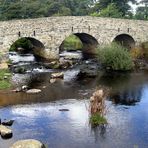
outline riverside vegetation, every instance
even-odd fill
[[[11,87],[12,86],[11,83],[11,74],[9,70],[7,69],[0,69],[0,89],[7,89]]]
[[[63,1],[55,0],[43,0],[45,1],[39,0],[25,0],[20,1],[16,0],[10,1],[11,0],[6,0],[4,1],[0,1],[0,20],[22,19],[29,18],[45,17],[54,16],[84,16],[88,15],[100,17],[105,17],[122,18],[139,19],[144,20],[148,20],[148,11],[147,7],[148,3],[146,0],[141,0],[139,3],[135,0],[123,0],[125,1],[117,0],[98,0],[100,1],[94,0],[61,0]],[[130,3],[138,5],[135,13],[133,13]]]

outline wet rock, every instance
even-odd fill
[[[22,89],[18,87],[19,88],[17,88],[13,90],[11,91],[13,92],[17,92],[15,93],[20,92],[22,91]]]
[[[23,90],[21,91],[27,91],[28,87],[27,85],[23,85],[21,89]]]
[[[51,76],[52,79],[60,78],[64,78],[64,73],[62,72],[58,73],[52,73]]]
[[[53,61],[49,63],[43,63],[44,67],[48,69],[58,69],[60,65],[58,61]]]
[[[97,62],[93,61],[86,61],[81,65],[80,66],[80,71],[78,75],[79,78],[83,77],[81,78],[88,77],[96,77],[98,74],[98,67]]]
[[[0,125],[0,133],[3,139],[4,138],[11,138],[12,136],[12,130],[7,127],[3,125]]]
[[[75,60],[65,60],[64,58],[60,58],[59,61],[60,66],[58,66],[62,69],[66,69],[73,66],[75,64]]]
[[[30,139],[26,140],[22,140],[18,141],[11,146],[10,148],[45,148],[44,144],[43,144],[39,141],[33,139]]]
[[[64,112],[69,111],[69,109],[60,109],[58,110]]]
[[[52,84],[56,82],[56,79],[50,79],[50,83]]]
[[[39,89],[29,89],[31,90],[27,90],[26,93],[31,94],[41,93],[40,92],[42,91]]]
[[[14,120],[7,120],[5,119],[2,123],[2,125],[8,126],[12,126],[12,125],[14,122]]]

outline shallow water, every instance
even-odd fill
[[[0,95],[0,117],[3,119],[7,118],[10,119],[15,119],[14,125],[12,126],[13,132],[13,138],[6,140],[0,139],[0,148],[8,148],[11,144],[20,139],[34,138],[39,140],[46,144],[50,148],[91,148],[89,147],[98,148],[132,148],[136,147],[141,148],[147,148],[148,146],[148,97],[148,80],[147,73],[142,72],[138,73],[116,74],[107,74],[99,76],[95,79],[86,79],[79,81],[75,79],[68,81],[70,74],[69,70],[67,73],[67,80],[62,81],[62,80],[54,84],[49,84],[46,79],[32,84],[32,87],[37,87],[42,89],[42,93],[34,95],[23,93],[1,92]],[[92,128],[89,122],[89,115],[88,111],[89,103],[89,98],[96,86],[100,85],[104,85],[111,88],[111,95],[106,102],[107,108],[107,112],[106,117],[109,124],[105,127]],[[66,112],[60,112],[59,109],[70,109]],[[45,78],[44,74],[42,74],[41,79]]]

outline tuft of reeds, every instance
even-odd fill
[[[106,91],[102,89],[96,89],[92,96],[91,95],[90,102],[90,122],[93,124],[97,125],[102,124],[106,124],[107,122],[104,116],[106,112],[106,110],[105,101],[108,93],[107,89]]]

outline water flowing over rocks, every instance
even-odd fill
[[[45,148],[45,146],[39,141],[33,139],[29,139],[27,140],[22,140],[18,141],[11,146],[10,148]]]
[[[26,91],[26,93],[31,94],[41,93],[40,92],[42,91],[39,89],[30,89]]]
[[[64,57],[64,59],[71,60],[78,60],[82,59],[83,55],[82,57],[82,52],[81,51],[77,51],[69,52],[65,51],[61,53],[60,56],[60,57]]]

